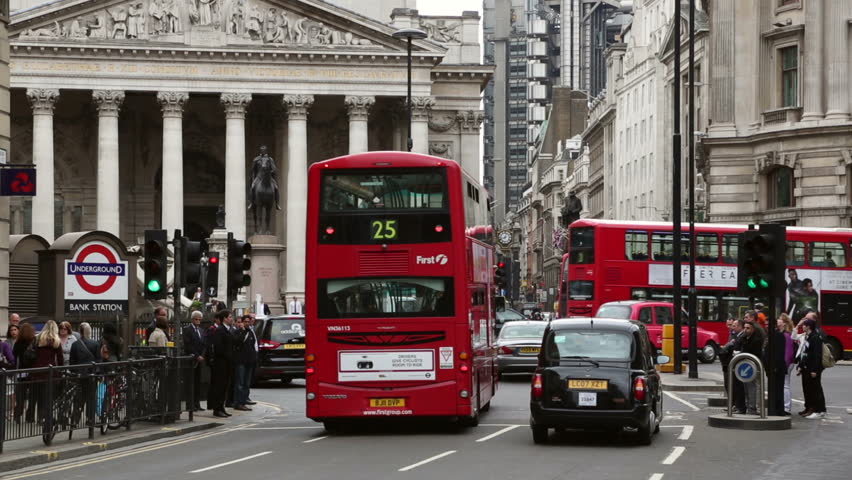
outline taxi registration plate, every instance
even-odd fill
[[[370,400],[370,407],[405,407],[406,402],[404,398],[374,398]]]
[[[305,349],[305,344],[284,344],[284,349]]]
[[[608,381],[606,380],[573,379],[568,379],[568,388],[573,389],[598,390],[606,390],[608,387]]]
[[[521,347],[520,349],[520,353],[533,354],[538,354],[540,351],[540,347]]]

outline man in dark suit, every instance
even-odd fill
[[[238,322],[237,345],[236,350],[236,364],[234,384],[234,409],[242,411],[250,411],[249,405],[249,391],[251,384],[254,369],[256,365],[258,356],[257,349],[257,344],[252,325],[252,318],[248,315],[244,315]]]
[[[186,355],[191,355],[194,357],[193,372],[193,392],[194,396],[192,408],[196,411],[205,410],[201,407],[200,400],[200,388],[202,368],[205,362],[205,356],[207,347],[204,333],[200,326],[203,316],[201,312],[196,310],[191,313],[191,324],[185,327],[182,333],[184,351]]]
[[[211,344],[213,354],[211,370],[211,384],[208,405],[213,411],[215,417],[227,417],[231,415],[225,411],[225,403],[226,393],[233,370],[234,351],[233,318],[232,313],[226,309],[217,313],[217,317],[222,324],[212,333]]]

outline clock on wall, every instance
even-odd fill
[[[507,246],[511,244],[512,242],[512,233],[509,231],[505,230],[498,233],[498,242],[502,245]]]

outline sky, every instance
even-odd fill
[[[461,15],[462,11],[475,11],[482,12],[482,8],[483,0],[417,0],[417,10],[422,15]]]

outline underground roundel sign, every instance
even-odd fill
[[[65,306],[66,314],[103,314],[126,313],[128,302],[128,264],[111,245],[100,241],[90,241],[79,246],[69,260],[65,260]]]

